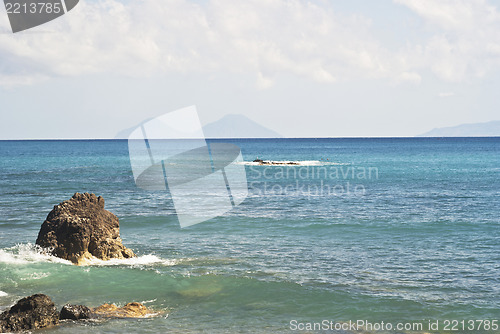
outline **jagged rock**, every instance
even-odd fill
[[[0,314],[0,332],[14,332],[37,329],[53,326],[59,324],[59,314],[54,304],[50,298],[43,294],[36,294],[20,300],[8,310]]]
[[[60,314],[60,320],[64,320],[66,319],[73,320],[77,320],[90,319],[91,317],[91,309],[86,306],[82,305],[73,305],[67,304],[62,307]]]
[[[140,303],[134,302],[129,303],[122,307],[118,307],[113,304],[104,304],[92,310],[95,315],[99,317],[112,318],[140,318],[152,313],[147,307]]]
[[[92,258],[107,260],[114,258],[128,258],[136,256],[131,250],[123,246],[119,231],[119,221],[115,215],[104,209],[104,199],[93,194],[85,193],[75,193],[71,199],[63,202],[53,208],[42,225],[35,244],[51,249],[51,253],[56,256],[70,261],[79,265],[85,264]]]
[[[122,307],[118,307],[113,304],[104,304],[96,308],[91,309],[83,305],[72,305],[68,304],[64,305],[59,313],[51,299],[47,296],[43,294],[36,294],[20,300],[8,310],[0,314],[0,333],[26,331],[54,326],[59,324],[59,320],[79,320],[99,318],[142,318],[147,316],[161,314],[157,312],[154,313],[141,303],[134,302],[129,303]]]
[[[260,165],[269,165],[273,166],[282,165],[299,165],[299,163],[298,162],[290,161],[271,161],[259,159],[252,160],[254,161],[252,162],[257,163]]]

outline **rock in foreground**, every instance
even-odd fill
[[[43,294],[36,294],[31,296],[20,299],[17,303],[8,310],[0,314],[0,333],[26,331],[55,326],[59,324],[59,320],[74,320],[118,318],[141,318],[160,313],[155,313],[142,304],[135,302],[129,303],[122,307],[118,307],[113,304],[104,304],[96,308],[92,309],[84,305],[73,305],[67,304],[62,307],[61,312],[58,312],[54,304],[50,298]]]
[[[85,264],[94,257],[103,260],[107,260],[115,258],[130,258],[136,256],[131,250],[123,246],[119,231],[119,221],[115,215],[104,209],[104,199],[93,194],[85,193],[75,193],[72,198],[55,206],[42,225],[35,243],[44,248],[50,248],[53,255],[70,261],[79,265]]]
[[[81,320],[88,319],[111,318],[142,318],[155,313],[142,304],[135,302],[131,302],[122,307],[119,307],[113,304],[107,304],[107,303],[95,308],[89,308],[83,305],[73,305],[67,304],[62,307],[60,314],[60,320]]]
[[[0,314],[0,332],[16,332],[20,331],[38,329],[53,326],[59,324],[59,314],[53,302],[48,296],[41,294],[36,294],[20,300],[8,310]]]
[[[77,320],[90,319],[92,315],[91,313],[91,309],[86,306],[82,305],[73,305],[67,304],[62,307],[60,314],[60,320],[67,320],[65,319],[73,320]]]
[[[141,303],[133,302],[129,303],[122,307],[118,307],[113,304],[104,304],[92,310],[95,315],[99,317],[110,318],[141,318],[146,316],[152,312]]]

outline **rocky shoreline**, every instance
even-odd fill
[[[124,246],[120,237],[118,218],[112,213],[104,209],[105,203],[103,197],[88,193],[75,193],[71,198],[55,206],[41,226],[36,242],[46,252],[54,256],[70,261],[76,265],[88,265],[92,259],[106,260],[131,258],[136,256],[132,250]],[[82,321],[90,319],[129,318],[141,318],[156,314],[140,303],[133,302],[120,307],[113,304],[104,304],[95,308],[91,308],[84,305],[75,305],[65,304],[59,312],[51,298],[44,294],[35,294],[18,300],[12,307],[0,314],[0,332],[17,332],[57,326],[62,321]]]
[[[94,319],[121,318],[143,318],[155,314],[141,303],[129,303],[122,307],[118,307],[113,304],[104,304],[95,308],[90,308],[84,305],[74,305],[66,304],[58,311],[53,301],[47,295],[41,294],[37,294],[20,299],[8,310],[0,314],[0,332],[17,332],[44,328],[48,328],[59,325],[61,321],[71,320],[76,321]]]

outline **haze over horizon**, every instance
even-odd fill
[[[203,125],[209,124],[228,114],[241,114],[286,137],[384,137],[415,136],[437,128],[498,120],[497,93],[500,89],[500,10],[498,2],[475,0],[465,2],[400,0],[372,2],[360,1],[249,1],[242,3],[226,0],[131,1],[107,0],[84,0],[67,15],[42,26],[12,35],[4,7],[0,6],[0,106],[2,117],[0,139],[59,138],[112,138],[120,131],[153,117],[190,105],[196,105]]]

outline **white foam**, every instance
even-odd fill
[[[327,161],[312,160],[308,161],[309,160],[299,161],[283,161],[263,160],[264,163],[251,161],[236,162],[235,164],[247,165],[252,166],[313,166],[336,165],[345,165],[345,163],[339,163]]]
[[[148,313],[141,318],[152,318],[157,316],[163,313],[164,312],[151,312],[153,313]]]
[[[50,276],[50,274],[48,273],[33,272],[35,273],[31,273],[25,277],[20,278],[20,280],[24,281],[27,280],[36,280],[45,278]]]
[[[96,266],[118,266],[122,265],[135,266],[159,265],[168,266],[173,266],[177,264],[179,260],[173,259],[166,260],[152,254],[125,259],[118,259],[102,260],[97,258],[93,258],[87,261],[85,265]]]
[[[0,297],[4,297],[9,295],[5,292],[0,290]]]
[[[48,254],[40,247],[30,243],[25,244],[19,244],[13,247],[4,249],[0,249],[0,263],[19,265],[33,263],[46,262],[61,263],[70,265],[71,262]]]
[[[156,297],[155,299],[143,301],[141,301],[141,304],[145,305],[144,304],[152,303],[158,300],[157,299]]]
[[[29,243],[27,244],[19,244],[13,247],[4,249],[0,249],[0,263],[15,265],[23,265],[27,264],[48,262],[65,264],[70,265],[74,265],[69,261],[47,254],[46,250],[34,244]],[[173,259],[164,259],[152,254],[126,259],[120,259],[102,260],[95,258],[87,260],[85,264],[87,266],[147,266],[152,265],[169,266],[173,266],[179,263],[181,260]],[[32,277],[32,279],[39,279],[44,277]]]

